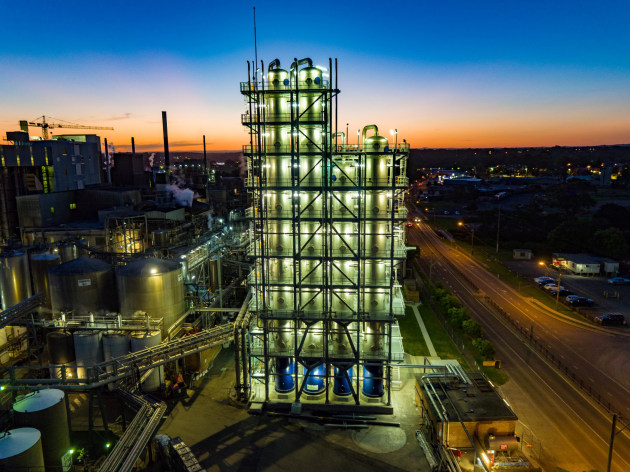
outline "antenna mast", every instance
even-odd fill
[[[255,54],[254,81],[254,85],[256,88],[257,80],[257,72],[258,68],[257,55],[257,39],[256,26],[256,22],[255,7],[253,7],[254,23],[254,38]]]

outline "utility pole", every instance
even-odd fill
[[[559,272],[557,284],[556,303],[556,309],[557,309],[559,301],[560,288],[561,278],[561,272]]]
[[[606,471],[609,472],[611,471],[611,467],[613,448],[614,440],[615,436],[620,433],[630,425],[630,423],[628,423],[622,427],[619,431],[616,431],[617,414],[613,414],[611,434],[609,445],[609,449],[607,465]]]

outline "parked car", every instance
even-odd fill
[[[567,295],[565,299],[567,302],[571,302],[573,299],[580,298],[580,296],[575,294],[570,294],[572,295]]]
[[[537,277],[533,279],[535,283],[540,284],[538,285],[543,285],[549,282],[554,282],[556,281],[552,278],[547,276],[540,276],[542,277]]]
[[[608,313],[595,317],[595,321],[599,324],[605,326],[603,325],[614,326],[612,325],[618,326],[622,325],[626,326],[627,322],[624,315],[617,313]]]
[[[545,285],[544,286],[543,288],[548,291],[556,290],[561,289],[559,290],[567,289],[563,286],[557,286],[555,280],[553,283]]]
[[[576,296],[577,297],[570,299],[572,300],[568,300],[568,303],[573,306],[592,306],[595,302],[591,299],[586,297]]]
[[[561,287],[560,286],[559,296],[565,296],[570,295],[573,293],[571,291],[565,288]],[[550,289],[550,294],[554,296],[558,295],[558,290],[552,289],[551,291]]]
[[[621,285],[630,284],[630,279],[622,277],[614,277],[607,280],[609,284],[617,285]]]

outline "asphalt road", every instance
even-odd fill
[[[485,295],[523,327],[533,330],[533,336],[538,342],[549,346],[550,351],[565,365],[568,373],[580,377],[585,388],[598,392],[603,403],[610,403],[612,408],[623,415],[623,423],[630,421],[630,378],[619,369],[601,369],[601,358],[593,353],[597,346],[614,345],[630,355],[630,335],[624,331],[597,327],[587,322],[568,318],[521,296],[475,260],[442,240],[424,223],[408,228],[408,245],[419,245],[422,249],[422,264],[432,264],[431,272],[434,280],[443,280],[462,300],[473,316],[483,327],[487,337],[495,343],[497,354],[511,380],[500,389],[525,426],[534,435],[532,454],[537,456],[545,470],[568,470],[573,471],[606,470],[611,424],[611,415],[571,382],[536,351],[530,348],[526,339],[515,334],[514,329],[483,302]],[[630,439],[626,431],[616,435],[612,471],[630,471]]]

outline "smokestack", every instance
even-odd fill
[[[131,137],[132,154],[134,157],[135,155],[135,141],[134,137]]]
[[[204,173],[207,174],[207,165],[206,146],[206,142],[205,135],[203,135],[203,145],[204,163]]]
[[[168,137],[167,122],[166,111],[162,111],[163,130],[164,142],[165,165],[167,172],[170,165],[170,160],[168,142]]]
[[[107,138],[104,138],[105,152],[106,165],[107,173],[107,180],[108,184],[112,184],[111,183],[110,160],[109,157],[108,145]]]

